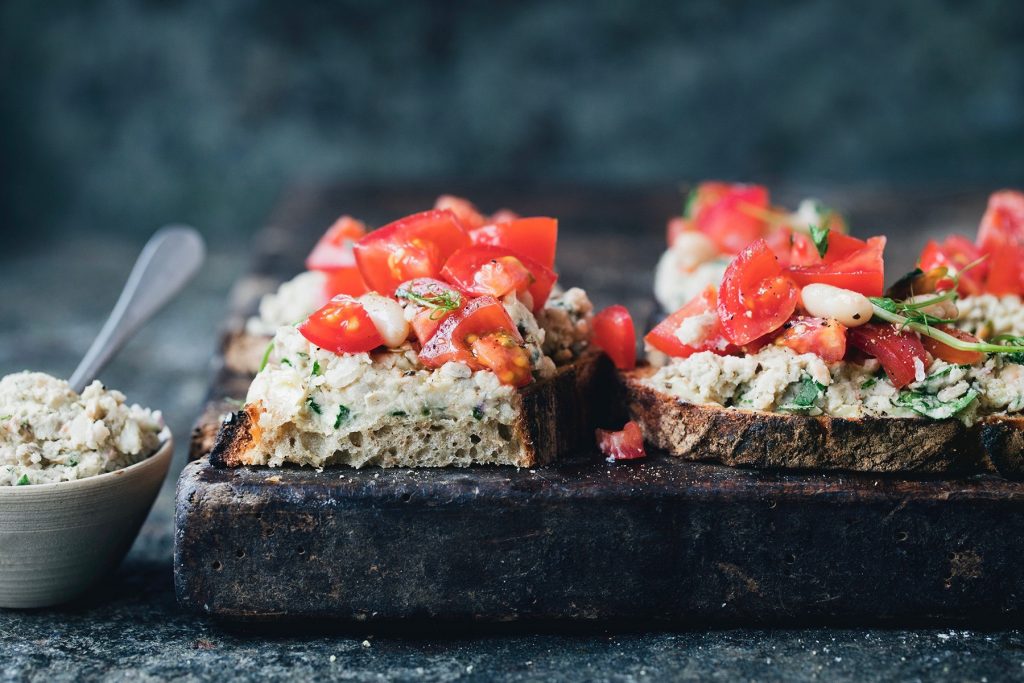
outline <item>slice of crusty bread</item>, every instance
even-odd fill
[[[986,471],[1015,477],[1024,474],[1024,419],[1016,417],[988,417],[969,427],[955,419],[876,418],[848,419],[825,416],[814,417],[686,403],[641,381],[657,371],[650,367],[642,367],[619,375],[630,418],[638,422],[646,441],[670,454],[691,460],[713,460],[732,466],[863,471],[885,473],[964,473]]]
[[[499,464],[526,467],[547,464],[593,438],[592,401],[608,383],[609,370],[605,358],[597,353],[589,353],[572,364],[561,367],[553,378],[528,385],[513,396],[518,417],[511,427],[486,417],[479,420],[472,418],[436,420],[414,416],[384,423],[373,431],[325,436],[290,429],[275,435],[276,443],[261,443],[265,436],[258,426],[259,406],[251,404],[231,415],[223,425],[211,453],[211,462],[217,466],[266,465],[268,449],[285,453],[285,463],[315,467],[348,466],[416,467],[468,466],[478,464]]]

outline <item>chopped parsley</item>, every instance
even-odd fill
[[[485,414],[482,408],[477,406],[472,409],[472,416],[477,420],[482,420]]]
[[[311,376],[318,376],[322,374],[322,369],[318,361],[319,360],[314,360],[311,372]]]
[[[870,388],[877,384],[877,378],[871,377],[861,383],[860,388],[865,390]]]
[[[804,376],[800,381],[793,384],[790,389],[788,400],[779,406],[780,410],[791,412],[800,412],[817,410],[816,403],[823,394],[826,387],[809,376]]]
[[[17,481],[16,485],[20,486],[23,485],[29,485],[30,481],[27,475],[28,474],[23,474],[19,480]]]
[[[283,358],[285,359],[282,359],[281,363],[290,367],[294,367],[293,366],[291,362],[288,358]]]
[[[0,416],[0,421],[4,421],[12,419],[13,415],[2,415],[4,416]]]
[[[75,457],[70,457],[68,461],[68,466],[73,467],[74,467],[78,466],[79,462],[77,458]]]
[[[318,415],[322,414],[322,408],[315,400],[312,396],[307,398],[307,404],[310,410]]]
[[[809,230],[811,238],[818,252],[820,257],[824,257],[827,251],[829,242],[829,235],[830,229],[823,222],[822,226],[809,225]]]
[[[1010,335],[1001,335],[995,340],[997,341],[1007,343],[1016,346],[1024,346],[1024,337],[1018,337]],[[1020,364],[1024,364],[1024,352],[1012,352],[1014,353],[1009,353],[1004,356],[1005,360],[1012,363]]]
[[[920,415],[934,419],[946,419],[955,416],[971,405],[977,398],[979,394],[975,389],[969,389],[965,394],[951,401],[945,402],[941,400],[936,396],[919,390],[904,390],[892,401],[895,405],[909,408]]]
[[[339,407],[334,426],[335,430],[339,428],[343,422],[347,421],[350,415],[350,409],[344,405],[339,405]]]
[[[392,416],[399,417],[403,417],[407,416],[407,413],[403,411],[399,410],[395,411],[393,411],[389,414]]]

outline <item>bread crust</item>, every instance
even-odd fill
[[[560,367],[553,378],[532,383],[518,392],[516,397],[520,410],[514,429],[523,445],[521,452],[503,464],[526,467],[548,464],[578,448],[593,436],[594,416],[591,408],[597,395],[607,392],[611,371],[605,356],[589,351],[573,363]],[[210,455],[211,461],[217,467],[235,467],[253,464],[248,454],[261,437],[258,425],[259,407],[249,404],[231,415],[224,421]],[[383,466],[408,467],[419,466],[400,455],[382,462]]]
[[[872,417],[851,419],[823,416],[813,417],[685,403],[642,382],[655,372],[655,368],[645,367],[619,374],[629,416],[639,424],[647,441],[672,455],[691,460],[713,460],[731,466],[785,469],[843,470],[885,473],[960,474],[975,472],[991,472],[1018,478],[1024,473],[1024,419],[1015,417],[989,417],[970,427],[955,419],[897,418]]]

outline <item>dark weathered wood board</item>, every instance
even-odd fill
[[[188,465],[179,483],[176,519],[175,580],[181,604],[224,618],[318,617],[347,620],[472,619],[614,619],[710,622],[915,621],[930,619],[990,624],[997,620],[1020,621],[1024,590],[1018,564],[1024,553],[1024,484],[982,476],[956,481],[832,474],[751,472],[654,456],[642,463],[609,465],[583,452],[571,462],[536,470],[477,468],[465,470],[218,470],[203,459]],[[439,190],[462,191],[488,210],[504,205],[524,212],[561,217],[560,270],[564,283],[585,286],[598,306],[624,301],[640,321],[649,316],[652,269],[663,245],[663,222],[681,203],[676,188],[640,191],[563,188],[503,192],[449,187],[387,191],[369,187],[305,188],[290,192],[256,240],[254,272],[235,288],[227,330],[236,331],[260,294],[299,269],[306,250],[326,224],[343,211],[366,218],[373,224],[426,207]],[[985,192],[891,192],[817,193],[849,214],[856,232],[886,232],[902,243],[890,252],[890,271],[908,268],[925,239],[951,230],[972,231],[984,206]],[[192,451],[196,458],[208,450],[219,419],[245,391],[249,380],[219,355],[209,406],[197,426]],[[783,202],[794,203],[799,194],[784,191]]]

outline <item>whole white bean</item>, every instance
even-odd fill
[[[376,293],[371,292],[361,296],[359,300],[374,324],[387,346],[392,348],[397,347],[404,343],[409,336],[410,326],[405,317],[403,308],[394,300]]]
[[[681,233],[677,236],[671,248],[674,253],[679,270],[691,271],[700,265],[717,257],[720,253],[716,244],[702,232],[694,230],[689,230]]]
[[[873,314],[873,309],[870,301],[860,293],[826,284],[815,283],[804,286],[801,292],[803,306],[811,316],[823,318],[834,318],[847,327],[856,327],[869,322]]]

